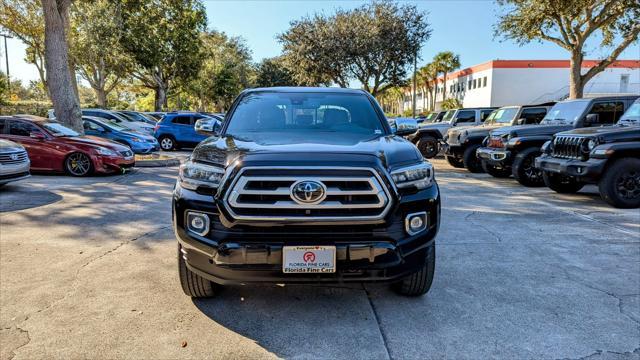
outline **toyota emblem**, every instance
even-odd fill
[[[317,204],[324,200],[326,196],[326,188],[324,184],[320,182],[311,180],[305,180],[294,183],[291,188],[291,196],[293,200],[300,204],[310,205],[311,204]]]

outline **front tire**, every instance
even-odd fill
[[[580,182],[574,177],[548,172],[544,171],[543,174],[543,179],[546,186],[558,193],[577,193],[585,184]]]
[[[429,136],[423,136],[417,141],[417,146],[419,150],[425,158],[433,158],[438,154],[439,150],[439,144],[436,138]]]
[[[393,289],[398,293],[405,296],[418,296],[426,294],[429,291],[433,281],[435,268],[435,243],[428,247],[426,261],[422,268],[417,272],[406,277],[397,283],[393,284]]]
[[[183,292],[188,296],[195,298],[203,298],[215,296],[217,285],[213,284],[212,282],[198,275],[187,268],[185,260],[181,251],[181,246],[178,244],[178,266],[180,282]]]
[[[482,160],[481,162],[483,170],[487,173],[494,177],[499,178],[507,178],[511,176],[512,172],[510,168],[499,168],[494,166],[490,164],[486,161]]]
[[[445,156],[445,157],[448,163],[455,168],[464,168],[464,163],[462,159],[457,158],[453,156],[447,156],[449,155]]]
[[[93,165],[91,160],[89,156],[83,153],[76,152],[67,156],[65,160],[64,165],[65,170],[69,175],[77,177],[81,177],[86,176],[92,173],[93,169]]]
[[[161,136],[159,139],[160,148],[165,151],[170,151],[176,149],[176,143],[174,139],[170,136]]]
[[[472,173],[483,173],[483,168],[481,160],[476,157],[476,151],[480,146],[479,144],[470,146],[464,151],[463,158],[464,167]]]
[[[529,148],[522,151],[517,154],[512,165],[512,173],[515,179],[521,184],[528,187],[537,187],[544,186],[543,171],[535,167],[535,158],[542,154],[538,148]]]
[[[623,158],[617,160],[611,165],[606,170],[598,185],[600,194],[603,200],[615,207],[620,208],[640,208],[640,159],[630,158]]]

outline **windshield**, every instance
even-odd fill
[[[485,121],[485,124],[505,123],[509,123],[514,120],[518,112],[518,108],[501,108],[491,113],[490,118]]]
[[[384,127],[370,100],[363,94],[309,93],[291,93],[255,92],[242,97],[231,117],[227,119],[228,124],[226,134],[237,138],[250,140],[255,139],[254,133],[260,133],[271,132],[298,135],[339,132],[344,133],[359,134],[363,136],[380,135],[384,134]]]
[[[443,117],[443,118],[435,122],[448,122],[451,120],[452,120],[454,113],[455,115],[456,110],[454,109],[450,110],[448,110]]]
[[[553,106],[541,122],[543,124],[567,124],[567,125],[575,123],[584,112],[590,101],[588,100],[578,100],[576,101],[560,102]]]
[[[618,122],[619,124],[624,125],[631,125],[640,126],[640,102],[635,101],[627,110],[622,116]]]
[[[57,122],[52,122],[46,122],[42,123],[43,127],[54,136],[59,137],[73,137],[78,136],[80,134],[71,129],[66,127],[61,124]]]
[[[427,121],[431,122],[435,120],[438,114],[437,112],[433,112],[433,113],[428,114],[425,119],[425,121]]]
[[[132,130],[115,122],[103,121],[97,121],[98,124],[105,127],[109,128],[113,130],[120,131],[130,131]]]

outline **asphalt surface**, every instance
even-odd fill
[[[577,196],[558,195],[546,189],[527,189],[510,180],[452,169],[440,159],[435,162],[443,199],[442,227],[438,238],[435,281],[429,295],[418,298],[401,298],[382,285],[317,287],[311,286],[228,287],[215,299],[193,301],[182,293],[177,278],[176,243],[171,229],[170,198],[177,168],[139,169],[128,175],[79,179],[62,176],[36,176],[0,190],[0,359],[69,358],[311,358],[393,359],[430,358],[473,359],[496,358],[525,359],[537,358],[640,359],[640,210],[613,210],[598,197],[595,187],[588,187]]]

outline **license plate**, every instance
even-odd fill
[[[335,266],[336,252],[335,246],[283,246],[283,273],[334,273],[336,270]]]

